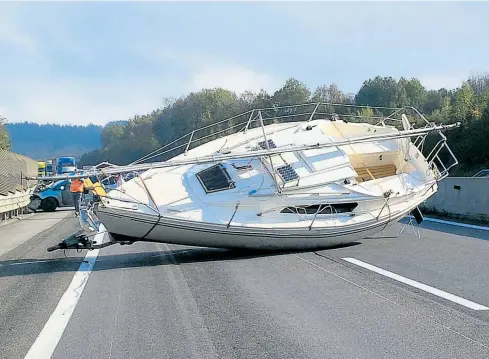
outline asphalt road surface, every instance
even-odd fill
[[[9,242],[9,250],[0,256],[0,358],[25,358],[34,343],[44,342],[36,348],[43,348],[47,338],[55,344],[53,358],[382,358],[489,358],[489,231],[424,222],[420,240],[409,227],[399,236],[400,224],[374,238],[366,239],[352,245],[322,251],[272,254],[146,243],[103,248],[99,253],[92,272],[85,271],[86,285],[75,288],[75,295],[79,300],[69,304],[72,315],[66,310],[56,317],[56,308],[70,296],[69,287],[86,254],[70,250],[47,253],[45,249],[77,230],[77,222],[70,213],[66,215],[40,213],[17,223],[15,232],[10,225],[0,227],[0,242]],[[42,349],[30,357],[50,358],[50,351]],[[60,320],[67,320],[66,330],[57,338]],[[30,227],[40,222],[40,233],[32,234]],[[17,238],[23,227],[27,233],[23,241]],[[45,224],[56,217],[55,224]]]

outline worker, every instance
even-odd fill
[[[75,208],[75,216],[79,216],[79,207],[80,197],[84,190],[83,180],[76,178],[71,181],[70,187],[70,191],[72,194],[74,202]]]

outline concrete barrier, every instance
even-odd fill
[[[447,177],[439,183],[438,192],[429,199],[422,207],[423,210],[430,211],[457,217],[478,220],[489,221],[489,178],[459,177]]]

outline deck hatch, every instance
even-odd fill
[[[284,182],[290,182],[299,179],[299,177],[295,170],[289,165],[288,164],[277,168],[277,171]]]
[[[237,165],[233,163],[232,166],[237,170],[238,174],[241,174],[246,172],[249,171],[253,170],[253,166],[249,164],[243,165]]]
[[[196,176],[202,185],[206,193],[211,193],[224,190],[230,189],[235,187],[235,183],[231,179],[231,178],[225,168],[222,164],[218,164],[203,170],[196,174]]]
[[[267,141],[269,149],[277,148],[276,144],[274,143],[272,139],[268,139]],[[257,145],[263,149],[267,149],[265,142],[266,141],[261,141],[260,143],[259,141]]]

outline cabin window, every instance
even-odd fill
[[[222,164],[218,164],[208,168],[196,174],[197,177],[207,193],[211,193],[224,190],[230,189],[235,187],[235,183],[231,179],[228,173]]]
[[[306,214],[331,214],[352,212],[358,205],[358,203],[338,203],[334,204],[324,204],[304,205],[292,207],[287,207],[282,210],[281,213]]]

